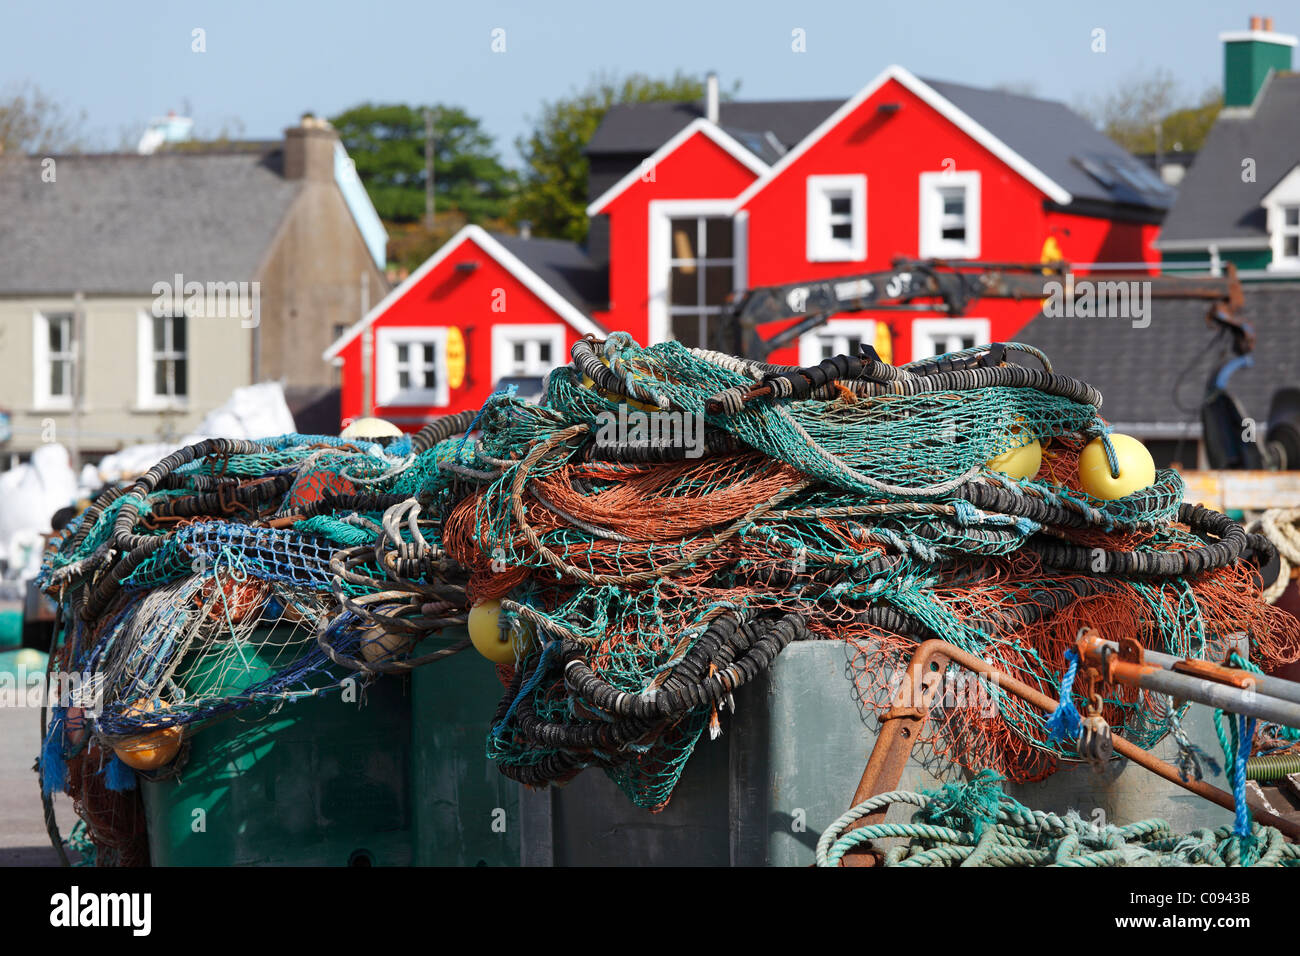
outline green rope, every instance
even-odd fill
[[[1073,812],[1065,816],[1029,809],[1001,792],[1001,777],[985,769],[968,783],[950,783],[930,792],[895,791],[874,797],[848,811],[823,832],[816,849],[817,866],[838,866],[845,853],[862,844],[881,839],[907,839],[908,845],[891,847],[884,855],[885,866],[1023,867],[1027,866],[1086,867],[1194,865],[1221,866],[1300,866],[1300,846],[1286,842],[1279,830],[1255,824],[1251,836],[1258,854],[1243,846],[1230,826],[1178,836],[1163,819],[1147,819],[1123,826],[1090,824]],[[858,820],[897,804],[917,806],[910,823],[881,822],[849,830]]]

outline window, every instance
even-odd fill
[[[1279,208],[1278,212],[1279,226],[1278,225],[1280,259],[1289,264],[1300,267],[1300,205],[1286,205]]]
[[[861,261],[866,259],[866,177],[861,175],[809,176],[807,182],[807,224],[806,249],[808,261]]]
[[[707,216],[672,217],[669,223],[670,248],[669,253],[668,312],[672,338],[689,347],[710,347],[709,326],[712,318],[722,313],[727,298],[736,288],[736,261],[733,222],[730,217]]]
[[[144,409],[185,407],[189,393],[188,358],[188,320],[184,315],[172,316],[158,316],[141,311],[138,316],[137,335],[137,407]]]
[[[1271,258],[1267,268],[1271,271],[1281,271],[1289,273],[1300,271],[1300,164],[1296,164],[1262,199],[1260,204],[1265,208]]]
[[[504,378],[542,378],[558,364],[564,364],[565,326],[559,323],[530,325],[497,325],[492,328],[492,366],[494,384]]]
[[[76,374],[76,346],[74,340],[74,317],[72,312],[36,313],[34,325],[34,400],[37,408],[71,408]]]
[[[912,326],[912,360],[917,361],[990,343],[990,325],[988,319],[915,319]]]
[[[920,216],[919,255],[923,258],[977,258],[980,253],[980,174],[976,172],[951,172],[921,173],[920,182]]]
[[[857,356],[860,344],[875,345],[876,321],[869,320],[832,319],[822,326],[800,337],[799,352],[799,361],[802,366],[815,366],[825,359],[839,355]]]
[[[443,406],[448,404],[450,392],[446,373],[446,328],[391,327],[379,329],[376,334],[376,381],[375,400],[377,405],[400,405]]]

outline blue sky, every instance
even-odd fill
[[[249,138],[274,137],[308,108],[325,116],[365,100],[457,103],[481,118],[507,162],[517,162],[512,141],[527,130],[543,101],[566,95],[596,73],[719,72],[724,88],[739,79],[739,98],[848,97],[891,62],[917,74],[976,85],[1032,84],[1035,94],[1072,103],[1107,91],[1135,75],[1161,67],[1172,72],[1189,98],[1222,79],[1221,30],[1244,29],[1251,13],[1269,13],[1255,0],[1144,2],[1105,0],[1081,3],[765,0],[654,0],[535,0],[531,2],[378,0],[374,2],[245,0],[166,2],[84,0],[0,1],[0,92],[30,80],[75,111],[84,110],[96,146],[109,149],[150,117],[188,104],[200,134],[239,128]],[[1278,31],[1300,32],[1300,7],[1289,1],[1272,9]],[[1106,30],[1106,53],[1091,52],[1093,30]],[[491,52],[492,30],[505,29],[506,52]],[[805,30],[807,52],[791,52],[793,30]],[[206,53],[191,52],[194,28],[205,30]]]

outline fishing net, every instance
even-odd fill
[[[1018,345],[995,345],[896,368],[866,357],[840,356],[808,369],[768,366],[672,343],[643,348],[619,332],[603,342],[579,341],[571,365],[552,370],[538,404],[497,393],[480,409],[436,421],[415,436],[386,444],[294,435],[259,442],[207,441],[169,456],[134,483],[104,492],[46,560],[42,583],[66,608],[65,666],[90,674],[103,696],[88,736],[106,751],[177,727],[187,737],[209,721],[409,670],[459,651],[469,642],[423,643],[429,635],[466,622],[470,606],[499,601],[499,629],[514,639],[515,659],[499,669],[505,691],[487,730],[487,753],[508,777],[538,787],[598,766],[640,807],[662,809],[700,737],[721,732],[720,714],[793,640],[841,640],[866,717],[879,713],[918,641],[941,636],[1050,695],[1080,625],[1180,656],[1221,657],[1237,633],[1248,634],[1253,660],[1267,668],[1300,657],[1300,625],[1261,600],[1257,562],[1272,546],[1221,515],[1185,503],[1179,475],[1163,469],[1148,487],[1113,502],[1087,496],[1076,478],[1083,447],[1108,435],[1096,389],[1055,372],[1042,354]],[[1048,738],[1042,715],[982,680],[978,707],[940,704],[924,744],[943,759],[1021,781],[1041,777],[1074,752]],[[1163,699],[1116,689],[1104,712],[1117,732],[1142,745],[1163,737],[1174,714]],[[985,464],[1035,438],[1044,450],[1038,474],[1017,481]],[[79,753],[54,722],[42,772],[58,781],[58,763]]]

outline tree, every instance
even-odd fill
[[[1201,147],[1222,106],[1222,95],[1216,86],[1208,89],[1191,105],[1180,92],[1176,82],[1167,70],[1157,70],[1151,74],[1129,78],[1108,94],[1076,108],[1118,144],[1133,153],[1155,153],[1158,144],[1165,151],[1176,149],[1195,151]]]
[[[86,117],[84,112],[73,115],[51,97],[34,84],[25,83],[12,92],[0,96],[0,153],[12,152],[29,154],[44,153],[73,152],[84,147],[83,129]]]
[[[705,92],[704,82],[679,72],[665,80],[634,73],[621,80],[603,76],[595,78],[585,88],[564,99],[543,104],[541,115],[530,135],[516,142],[526,166],[514,210],[517,219],[530,221],[535,234],[581,241],[586,237],[588,224],[586,214],[589,163],[583,151],[611,105],[630,103],[701,101]],[[733,96],[737,86],[726,95]]]
[[[356,165],[356,170],[382,219],[399,222],[416,222],[425,213],[425,108],[407,105],[364,103],[330,119]],[[506,212],[513,185],[513,175],[499,162],[491,136],[481,129],[479,120],[458,107],[438,105],[433,107],[435,205],[439,211],[457,210],[473,223],[500,217]]]

